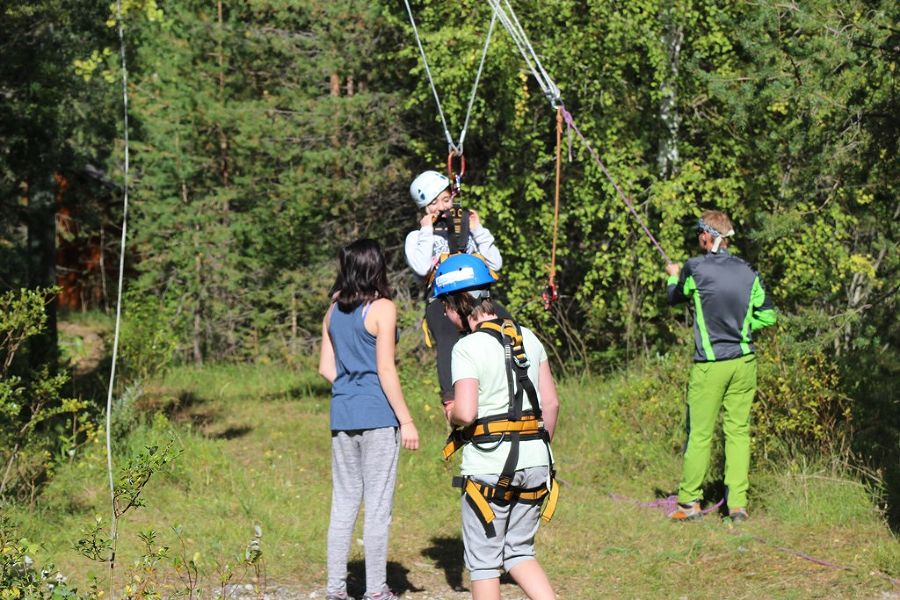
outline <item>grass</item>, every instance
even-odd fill
[[[625,427],[615,400],[640,388],[639,375],[627,373],[605,379],[562,383],[563,410],[555,449],[564,486],[556,518],[539,533],[538,554],[562,598],[842,598],[875,597],[900,591],[886,576],[900,577],[900,546],[872,503],[870,491],[833,468],[815,464],[787,466],[778,472],[754,472],[751,520],[735,529],[711,514],[698,524],[669,524],[660,511],[638,505],[674,488],[681,462],[669,443],[636,445],[633,424]],[[167,546],[181,548],[171,527],[182,526],[186,556],[196,557],[208,591],[221,565],[243,553],[256,525],[260,525],[268,579],[311,591],[322,588],[325,578],[325,546],[330,498],[330,436],[328,430],[328,389],[311,368],[293,371],[273,365],[178,368],[146,388],[140,403],[151,417],[116,444],[116,461],[172,435],[182,453],[172,466],[152,479],[145,492],[146,506],[128,514],[121,525],[120,565],[129,565],[141,555],[137,532],[153,527]],[[405,359],[402,380],[423,444],[417,453],[402,451],[392,530],[389,583],[412,597],[453,598],[453,589],[468,585],[462,567],[457,492],[448,485],[455,469],[439,460],[446,429],[437,406],[432,367]],[[81,528],[109,512],[104,450],[99,445],[57,473],[33,510],[14,509],[11,515],[28,538],[42,541],[38,562],[51,560],[77,582],[105,572],[70,549]],[[360,586],[362,548],[354,543],[351,555],[352,587]],[[796,555],[801,552],[847,569],[828,568]],[[648,403],[680,402],[678,389]],[[519,597],[510,587],[503,594]]]

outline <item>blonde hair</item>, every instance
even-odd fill
[[[726,238],[734,234],[733,225],[728,216],[723,212],[716,210],[705,210],[701,216],[702,222],[714,229],[724,238]]]

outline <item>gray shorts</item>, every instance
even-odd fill
[[[495,514],[494,525],[496,537],[488,538],[478,514],[470,505],[463,493],[461,504],[461,514],[465,564],[473,581],[500,577],[501,569],[508,571],[521,561],[534,559],[534,539],[539,526],[541,505],[518,503],[505,504],[489,503]],[[549,470],[547,466],[525,468],[516,472],[512,482],[514,487],[532,488],[547,484]],[[474,481],[489,485],[496,485],[500,475],[476,475],[471,477]]]

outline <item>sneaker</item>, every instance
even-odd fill
[[[363,595],[363,600],[399,600],[397,596],[389,589],[387,585],[383,585],[382,591],[371,594],[367,593]]]
[[[326,593],[326,597],[325,600],[354,600],[354,598],[348,595],[346,591],[338,593]]]
[[[748,519],[748,514],[745,508],[741,508],[730,509],[729,516],[732,523],[742,523]]]
[[[668,514],[668,518],[671,520],[680,522],[700,519],[702,516],[701,506],[699,501],[695,501],[688,503],[678,503],[677,508]]]

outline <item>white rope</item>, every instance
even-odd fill
[[[124,127],[124,191],[117,294],[115,326],[106,411],[106,441],[107,463],[112,514],[110,538],[112,542],[110,561],[110,599],[114,600],[112,575],[115,564],[115,557],[117,537],[117,521],[113,472],[111,433],[111,422],[113,395],[121,321],[121,314],[127,229],[129,174],[129,143],[127,69],[121,0],[116,1],[117,18],[117,27],[120,49],[120,57],[122,68],[122,80]]]
[[[558,88],[544,68],[538,56],[528,38],[508,0],[504,0],[505,7],[497,0],[488,0],[495,14],[509,33],[532,74],[546,97],[554,108],[561,104],[560,93]]]
[[[443,127],[449,150],[460,156],[463,154],[463,146],[468,127],[477,89],[479,83],[497,16],[493,13],[479,65],[470,95],[466,114],[464,120],[464,124],[460,134],[458,143],[454,143],[452,135],[449,130],[439,97],[419,34],[409,1],[404,0],[405,5],[423,63],[433,96],[435,100]]]
[[[460,136],[458,146],[459,153],[463,154],[463,147],[477,90],[482,72],[491,38],[493,33],[497,17],[496,13],[492,13],[492,16],[479,65],[470,95],[468,106],[463,127]]]

